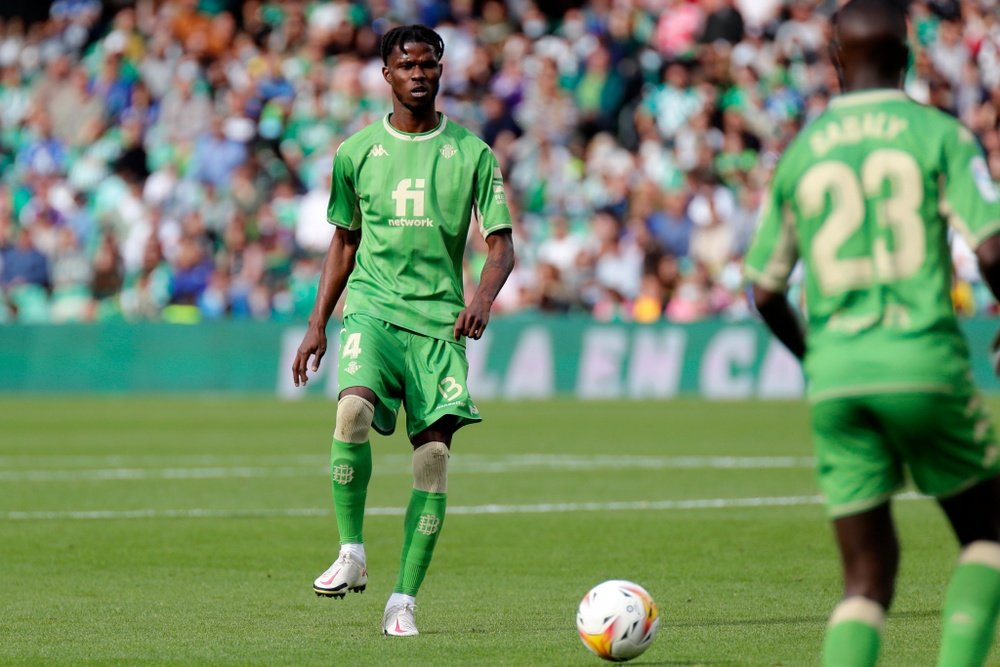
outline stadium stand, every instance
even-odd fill
[[[436,28],[447,43],[440,108],[487,139],[501,162],[514,215],[519,264],[495,306],[502,311],[588,312],[603,320],[688,322],[711,317],[742,318],[749,314],[740,267],[770,171],[794,132],[821,111],[839,86],[827,53],[834,2],[802,0],[607,0],[537,4],[529,0],[381,0],[362,2],[143,0],[102,4],[94,0],[57,0],[42,21],[4,17],[0,29],[0,323],[49,323],[105,320],[192,322],[222,319],[303,320],[311,306],[323,254],[332,231],[325,221],[331,159],[341,139],[381,117],[390,107],[378,52],[379,35],[396,23],[421,22]],[[910,96],[960,116],[983,143],[993,180],[1000,179],[1000,9],[997,0],[911,2],[913,59],[905,87]],[[955,304],[967,315],[993,311],[970,252],[956,246]],[[476,279],[486,245],[473,233],[467,250],[468,279]]]

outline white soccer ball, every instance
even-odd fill
[[[651,596],[641,585],[625,580],[609,580],[597,585],[586,594],[580,603],[577,614],[577,627],[580,638],[586,647],[601,658],[611,661],[626,661],[638,656],[648,649],[657,631],[660,618],[657,607]]]

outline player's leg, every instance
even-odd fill
[[[991,647],[1000,608],[1000,478],[994,477],[964,492],[940,502],[954,529],[962,548],[958,564],[954,572],[946,595],[943,612],[942,641],[938,663],[940,667],[958,667],[983,665]]]
[[[394,340],[376,320],[350,317],[341,333],[339,380],[341,388],[331,449],[331,487],[340,541],[340,552],[335,562],[314,581],[314,590],[319,595],[343,598],[347,591],[362,592],[367,584],[366,554],[364,548],[363,528],[368,486],[372,471],[372,456],[369,436],[372,425],[382,432],[392,432],[398,401],[392,398],[398,394],[398,381],[394,382],[393,356]]]
[[[383,633],[393,636],[409,636],[418,634],[414,618],[416,596],[429,568],[444,521],[447,502],[447,468],[455,422],[453,417],[445,416],[429,428],[411,437],[413,449],[413,487],[405,515],[399,573],[392,594],[386,603],[383,620]]]
[[[407,427],[413,449],[413,486],[404,521],[404,541],[401,553],[399,574],[392,595],[386,605],[383,621],[383,630],[387,635],[408,636],[417,634],[413,616],[416,596],[429,568],[444,521],[447,502],[447,477],[451,443],[454,432],[466,424],[478,422],[480,418],[465,386],[468,369],[464,349],[454,343],[413,335],[407,360],[405,400]]]
[[[378,398],[372,390],[365,387],[349,387],[341,392],[338,404],[334,435],[331,447],[331,486],[335,513],[340,540],[340,550],[337,560],[313,583],[317,595],[343,598],[347,591],[362,592],[367,585],[366,555],[364,550],[363,529],[367,491],[372,471],[372,456],[369,435]]]
[[[867,397],[825,400],[813,406],[812,417],[819,480],[833,523],[843,569],[844,595],[831,614],[823,646],[823,664],[827,666],[871,666],[877,661],[884,617],[892,598],[899,556],[899,549],[888,501],[892,493],[902,482],[901,462],[884,440],[878,416],[869,406]]]
[[[899,558],[899,548],[888,501],[875,508],[858,514],[835,518],[834,527],[843,569],[844,597],[834,610],[829,621],[823,649],[823,664],[829,666],[875,665],[878,655],[884,618],[892,600]]]
[[[920,447],[907,457],[915,483],[924,492],[937,497],[962,548],[944,603],[939,665],[963,667],[983,664],[991,646],[1000,607],[1000,484],[997,442],[990,418],[971,385],[966,385],[953,395],[928,397],[926,405],[919,405],[912,412],[933,416],[921,425],[916,415],[902,415],[910,423],[917,422],[921,430],[908,439]]]

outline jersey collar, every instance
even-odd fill
[[[886,101],[900,100],[909,99],[904,91],[897,89],[871,89],[841,94],[830,101],[828,107],[839,107],[853,105],[874,103]]]
[[[386,114],[383,119],[383,123],[384,127],[388,133],[398,139],[406,141],[425,141],[438,136],[444,131],[448,121],[447,116],[439,111],[440,121],[437,127],[427,132],[416,134],[405,133],[400,131],[392,126],[389,121],[390,114]]]

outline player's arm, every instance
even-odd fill
[[[515,260],[511,229],[503,229],[489,235],[486,239],[488,250],[487,258],[482,270],[478,287],[470,304],[460,312],[455,324],[454,332],[456,341],[464,335],[479,340],[488,323],[492,305],[513,269]]]
[[[801,320],[789,302],[785,293],[772,291],[758,284],[753,284],[753,297],[755,305],[762,319],[777,339],[794,355],[801,361],[805,355],[806,345],[804,329]]]
[[[338,149],[334,160],[331,187],[331,193],[327,214],[328,221],[337,226],[324,261],[315,304],[310,316],[306,333],[297,351],[292,367],[294,386],[306,385],[307,381],[307,367],[316,373],[327,348],[326,326],[354,268],[356,256],[361,239],[361,218],[357,195],[354,185],[354,171],[349,157]],[[309,358],[313,359],[310,367]]]
[[[459,313],[454,326],[454,336],[457,341],[463,336],[479,339],[488,324],[491,306],[513,269],[515,260],[511,228],[512,223],[507,205],[502,174],[494,154],[484,145],[477,163],[473,181],[475,206],[480,233],[484,236],[488,247],[488,255],[480,276],[478,288],[468,306]]]
[[[306,333],[297,351],[292,368],[293,378],[295,386],[307,384],[307,365],[312,372],[318,371],[320,363],[327,349],[326,327],[336,305],[346,286],[347,281],[354,267],[357,252],[361,237],[361,229],[349,230],[338,226],[330,244],[324,262],[315,303],[309,319]],[[310,367],[309,357],[314,357]]]
[[[975,250],[982,278],[987,283],[995,298],[1000,299],[1000,193],[993,182],[982,151],[971,132],[955,122],[955,131],[946,135],[943,147],[943,162],[944,186],[941,193],[940,209],[947,215],[950,225],[963,235],[968,245]],[[992,344],[994,366],[997,370],[999,334]]]
[[[744,272],[752,284],[752,299],[762,319],[773,334],[782,343],[801,361],[805,356],[806,344],[804,328],[800,318],[787,299],[787,282],[798,258],[797,245],[793,223],[787,215],[777,182],[777,172],[761,216],[757,232],[745,259]]]

